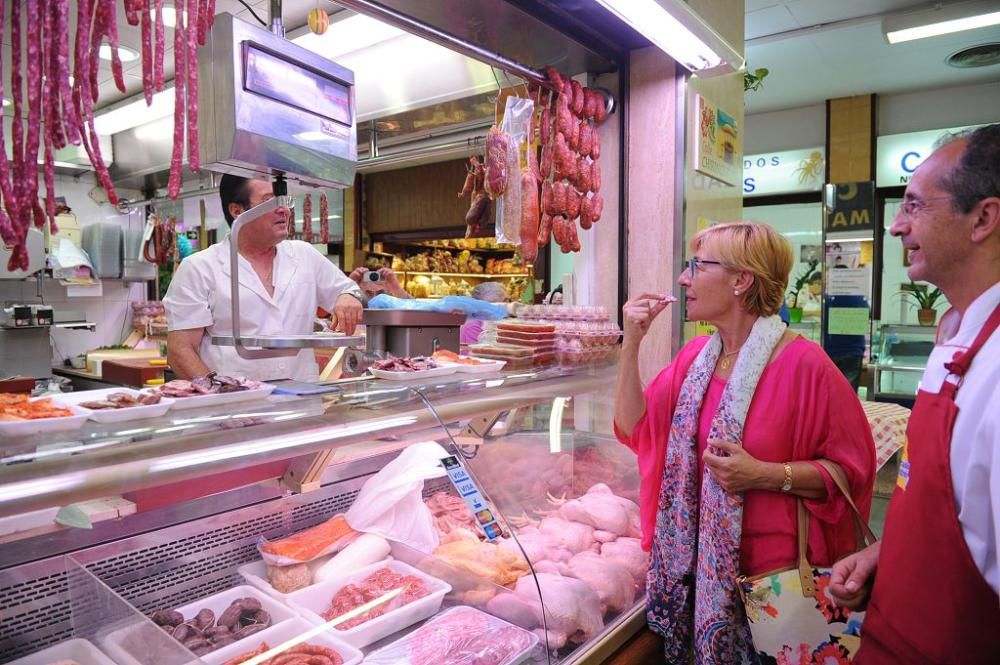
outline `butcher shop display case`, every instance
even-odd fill
[[[877,327],[879,333],[872,346],[876,351],[869,366],[871,376],[872,388],[870,394],[873,401],[889,401],[911,406],[916,396],[929,357],[934,345],[937,329],[933,326],[926,326],[885,323]]]
[[[281,652],[325,663],[371,664],[476,662],[501,664],[601,662],[642,626],[646,555],[640,547],[635,456],[612,435],[612,367],[583,366],[485,375],[464,374],[399,383],[365,379],[341,383],[333,393],[307,397],[274,395],[254,401],[169,412],[159,418],[107,424],[88,423],[79,430],[3,438],[0,447],[0,662],[34,663],[71,659],[83,665],[267,663]],[[110,496],[134,508],[101,521],[86,506]]]

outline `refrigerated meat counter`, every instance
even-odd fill
[[[446,377],[416,382],[353,381],[319,397],[272,396],[255,402],[171,412],[161,418],[108,425],[90,423],[77,432],[32,435],[0,441],[0,519],[112,495],[134,502],[138,512],[84,528],[48,527],[0,536],[0,662],[46,663],[69,658],[79,663],[153,664],[267,662],[277,649],[316,651],[334,663],[448,663],[446,656],[472,652],[484,662],[601,662],[643,626],[643,586],[647,560],[639,545],[637,468],[633,454],[612,437],[614,367],[585,367]],[[347,520],[368,519],[360,536]]]

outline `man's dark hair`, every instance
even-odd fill
[[[941,185],[953,195],[953,209],[960,213],[968,213],[983,199],[991,197],[1000,197],[1000,124],[992,124],[949,138],[946,143],[958,140],[967,140],[966,147],[957,164],[950,173],[942,178]]]
[[[229,208],[229,203],[236,203],[246,209],[250,207],[249,179],[230,174],[226,174],[222,176],[219,187],[219,191],[223,212],[228,225],[231,226],[235,218],[231,214]]]

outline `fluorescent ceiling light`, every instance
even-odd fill
[[[118,46],[118,56],[122,62],[129,62],[137,60],[139,57],[139,53],[132,49],[124,46]],[[112,51],[110,45],[106,43],[102,43],[99,48],[98,54],[100,59],[111,61],[112,59]]]
[[[147,106],[143,96],[129,100],[106,111],[95,117],[95,128],[98,134],[105,135],[111,135],[170,116],[174,113],[175,99],[173,86],[154,94],[151,105]]]
[[[12,103],[13,102],[5,97],[2,100],[2,107],[6,107],[12,104]]]
[[[978,0],[971,2],[964,2],[953,4],[939,4],[926,9],[887,17],[883,20],[882,30],[888,43],[892,44],[992,26],[1000,24],[1000,13],[995,2]]]
[[[744,58],[709,26],[682,0],[596,0],[597,2],[693,73],[703,76],[736,72],[744,65]]]
[[[162,9],[163,21],[165,27],[172,28],[176,27],[177,21],[177,15],[175,7],[168,5],[164,5]],[[155,25],[155,15],[156,17],[155,9],[151,7],[149,11],[151,17]]]
[[[303,34],[292,39],[293,42],[328,59],[334,59],[348,53],[360,50],[408,33],[395,27],[361,14],[354,14],[337,21],[335,16],[324,35],[317,35],[307,30]]]

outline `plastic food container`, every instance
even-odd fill
[[[85,639],[75,638],[63,642],[43,650],[8,663],[8,665],[50,665],[59,661],[70,660],[74,661],[80,665],[115,665],[114,661]]]
[[[458,606],[445,611],[413,632],[368,655],[364,665],[412,665],[412,653],[417,650],[420,663],[434,662],[444,665],[454,665],[473,662],[488,662],[500,665],[518,665],[530,659],[538,644],[538,638],[535,634],[478,610],[467,606]],[[434,651],[435,646],[439,648],[439,652]]]
[[[445,596],[451,589],[451,585],[397,560],[387,560],[360,569],[342,578],[316,584],[289,594],[289,605],[305,619],[318,625],[328,622],[321,615],[327,611],[334,596],[346,585],[360,582],[379,569],[387,568],[396,573],[418,577],[426,584],[429,594],[346,630],[333,629],[337,637],[350,645],[361,648],[433,615],[439,610]]]
[[[523,346],[504,344],[473,344],[468,347],[471,355],[478,357],[485,357],[506,360],[510,360],[520,358],[530,358],[534,353],[532,348]]]
[[[532,338],[525,338],[531,333],[508,333],[500,331],[497,335],[497,343],[518,346],[523,346],[535,348],[543,348],[555,346],[557,339],[556,334],[541,334],[537,335]]]
[[[262,608],[271,615],[272,627],[295,618],[295,614],[283,604],[250,586],[242,585],[199,600],[176,609],[188,620],[193,618],[200,610],[208,608],[214,612],[217,620],[232,602],[240,598],[252,597],[260,601]],[[143,639],[143,635],[148,635],[147,631],[152,630],[172,641],[174,640],[156,627],[147,624],[131,626],[111,633],[101,643],[120,665],[130,665],[147,662],[149,654],[147,650],[148,640]],[[251,650],[245,646],[251,643],[255,648],[258,643],[253,640],[268,629],[241,639],[229,646],[235,646],[238,654]],[[209,653],[213,653],[229,648],[224,646]],[[140,652],[134,651],[139,644],[144,650]],[[128,639],[133,635],[137,635],[139,639]],[[245,651],[238,651],[242,646]]]
[[[222,665],[230,660],[254,650],[264,643],[273,648],[283,644],[308,632],[316,630],[318,627],[299,617],[282,622],[239,642],[221,648],[201,657],[202,661],[209,665]],[[331,630],[324,630],[305,639],[300,643],[321,646],[335,650],[342,658],[345,665],[356,665],[364,659],[362,652],[336,637]]]
[[[507,332],[538,333],[547,333],[551,334],[555,332],[555,326],[552,324],[547,324],[516,320],[511,320],[498,323],[497,328],[499,333]]]

